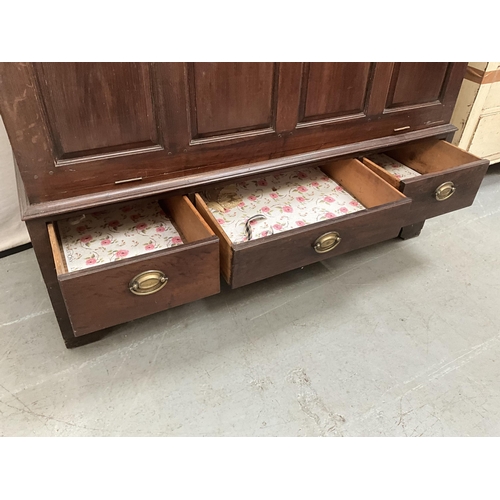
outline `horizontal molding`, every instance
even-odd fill
[[[247,164],[215,170],[210,172],[197,173],[197,169],[181,172],[179,176],[171,179],[135,185],[130,185],[96,193],[23,206],[23,220],[47,218],[73,212],[97,208],[95,207],[166,194],[183,194],[199,190],[216,183],[231,182],[272,172],[283,169],[312,164],[317,164],[324,161],[346,157],[354,157],[371,151],[389,148],[417,140],[432,137],[444,137],[458,129],[453,125],[447,124],[410,132],[339,146]]]

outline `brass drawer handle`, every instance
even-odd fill
[[[410,129],[412,127],[410,126],[404,126],[402,127],[396,128],[395,127],[394,132],[397,132]]]
[[[139,274],[132,279],[129,284],[129,290],[136,295],[147,295],[155,293],[162,289],[167,283],[168,279],[163,272],[156,270],[149,270]]]
[[[435,197],[437,201],[444,201],[448,199],[455,193],[456,189],[453,182],[449,181],[445,182],[439,186],[438,187],[435,192]]]
[[[338,232],[334,231],[333,232],[329,232],[322,235],[316,239],[313,245],[314,249],[317,253],[325,253],[330,251],[337,247],[341,241],[341,238]]]

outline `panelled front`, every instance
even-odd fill
[[[406,62],[402,63],[383,63],[386,67],[385,71],[388,77],[385,84],[388,85],[383,112],[384,115],[397,114],[401,116],[400,130],[407,130],[446,123],[449,121],[466,67],[466,63],[428,62]]]
[[[150,182],[209,172],[229,167],[399,134],[403,130],[415,130],[447,122],[466,66],[460,63],[356,63],[150,63],[4,63],[0,65],[1,110],[30,202],[35,203],[114,189],[126,183],[134,187]]]
[[[403,106],[435,102],[439,100],[444,86],[446,76],[451,66],[450,63],[409,63],[395,63],[391,77],[390,88],[387,100],[387,108],[394,108]]]
[[[249,131],[272,130],[274,126],[276,111],[276,102],[275,82],[277,74],[277,63],[188,63],[187,67],[190,119],[191,139],[195,139],[221,136]]]
[[[317,122],[334,118],[339,119],[359,114],[363,116],[368,95],[368,82],[375,64],[369,63],[303,63],[298,123],[304,125],[313,121]]]
[[[142,63],[34,63],[35,80],[38,85],[41,104],[45,112],[50,132],[56,160],[71,158],[83,158],[89,155],[108,152],[126,151],[134,148],[158,145],[158,125],[155,118],[152,92],[151,65]]]

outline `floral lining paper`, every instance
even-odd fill
[[[252,240],[344,215],[365,209],[363,205],[317,167],[310,167],[267,176],[257,180],[232,184],[220,189],[206,191],[202,196],[208,207],[232,242],[236,244],[248,241],[245,225],[248,219],[259,214],[265,215],[266,220],[252,221]]]
[[[139,202],[115,209],[92,212],[76,218],[58,221],[58,228],[67,265],[69,272],[91,267],[183,244],[178,232],[157,202]]]
[[[404,164],[399,162],[384,154],[372,154],[374,155],[367,156],[367,158],[391,174],[395,177],[400,180],[411,178],[417,176],[422,175]]]

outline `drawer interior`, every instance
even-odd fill
[[[201,241],[214,236],[213,231],[196,210],[188,198],[184,196],[176,196],[154,201],[137,202],[133,204],[106,209],[47,224],[48,234],[52,249],[57,274],[61,275],[90,269],[97,270],[117,262],[131,262],[135,259],[164,252],[177,247]],[[143,213],[147,215],[148,227],[143,228],[146,219],[140,218]],[[121,213],[122,218],[118,220],[114,215]],[[134,251],[125,250],[127,246]]]
[[[362,205],[361,209],[349,214],[339,216],[334,218],[335,222],[341,221],[356,214],[378,207],[406,199],[405,196],[378,176],[374,174],[371,170],[356,159],[350,159],[326,163],[320,167],[322,173],[339,185],[353,198]],[[264,244],[285,234],[293,238],[294,235],[314,225],[313,223],[305,227],[290,228],[279,234],[273,234],[267,235],[255,241],[233,242],[219,221],[216,215],[209,207],[206,200],[206,194],[196,193],[196,207],[220,239],[221,265],[221,272],[228,283],[231,279],[232,261],[235,249],[240,250],[256,244]],[[250,214],[242,212],[244,223],[250,216],[256,215],[260,212]],[[253,183],[259,188],[262,179],[258,179]],[[330,194],[333,199],[336,193],[333,189]],[[325,192],[321,190],[321,196],[325,197]],[[323,223],[329,218],[322,218]],[[261,191],[259,195],[256,191],[256,195],[263,196]],[[295,171],[301,173],[300,168]],[[270,224],[274,223],[271,219]]]
[[[389,150],[383,152],[383,154],[415,172],[415,176],[445,172],[449,171],[455,168],[463,166],[479,160],[478,158],[443,140],[438,140],[433,138],[412,143]],[[368,156],[363,158],[364,163],[388,182],[395,187],[399,187],[402,179],[393,174],[391,171],[381,167],[382,162],[375,160],[381,157],[377,154],[372,157]]]

